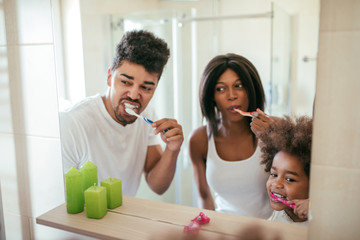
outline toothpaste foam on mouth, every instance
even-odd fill
[[[124,103],[124,106],[127,108],[133,109],[138,108],[136,106],[129,103]]]

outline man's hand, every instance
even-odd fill
[[[179,151],[183,142],[184,138],[182,129],[182,125],[178,124],[177,120],[173,119],[164,118],[154,122],[151,126],[155,128],[154,133],[155,134],[156,134],[160,133],[161,135],[162,140],[167,144],[167,148],[171,151]]]

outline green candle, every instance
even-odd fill
[[[107,211],[107,199],[106,188],[101,186],[94,186],[96,185],[89,187],[84,193],[85,198],[86,216],[89,218],[93,218],[98,219],[102,218],[106,215]]]
[[[67,211],[69,213],[78,213],[83,211],[84,207],[84,197],[82,189],[82,177],[80,171],[73,167],[65,174],[66,201]]]
[[[118,207],[122,205],[122,184],[121,180],[114,178],[108,178],[108,179],[101,181],[101,186],[106,187],[107,197],[107,207],[111,209]]]
[[[91,162],[89,161],[87,161],[80,169],[80,171],[82,174],[83,192],[84,191],[88,188],[94,185],[94,182],[96,186],[98,183],[97,170],[97,166]]]

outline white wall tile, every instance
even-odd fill
[[[59,127],[57,97],[55,71],[53,45],[31,45],[33,46],[8,47],[9,71],[9,78],[11,93],[11,104],[15,133],[20,134],[25,134],[38,136],[55,137],[59,137]]]
[[[30,44],[49,43],[53,42],[52,30],[51,1],[37,0],[4,0],[3,3],[5,14],[6,33],[7,45]]]
[[[1,165],[0,172],[0,176],[1,180],[8,178],[16,177],[16,162],[15,153],[14,136],[11,134],[4,134],[0,133],[0,144],[1,148],[0,167]]]
[[[30,239],[30,234],[31,236],[30,229],[30,225],[27,217],[22,216],[18,214],[11,213],[4,211],[4,212],[5,234],[7,239],[11,240]]]
[[[2,199],[1,186],[1,177],[0,179],[0,239],[5,239],[5,230],[4,219]]]
[[[360,169],[355,169],[312,165],[311,170],[311,186],[310,191],[312,219],[309,226],[309,233],[310,239],[337,239],[359,239],[360,235],[360,219],[359,215],[360,211],[360,194],[359,190],[360,174]]]
[[[326,0],[326,4],[323,4],[322,9],[320,12],[322,21],[320,25],[320,31],[352,31],[356,30],[356,31],[360,30],[360,0]]]
[[[318,144],[322,151],[314,151],[313,158],[313,163],[331,166],[335,166],[360,169],[360,162],[358,159],[360,152],[359,146],[360,142],[359,136],[360,130],[359,122],[360,118],[360,113],[356,110],[357,106],[360,101],[360,96],[358,93],[360,88],[360,84],[358,71],[360,59],[360,31],[353,31],[349,32],[320,32],[319,53],[318,57],[319,61],[317,71],[316,102],[315,109],[316,113],[314,125],[314,144]],[[339,114],[339,110],[347,114]],[[347,148],[347,151],[342,150]]]
[[[5,45],[6,43],[6,36],[5,19],[5,12],[3,8],[0,8],[0,46]]]
[[[61,154],[60,139],[35,137],[19,135],[14,136],[0,134],[0,145],[4,147],[3,154],[0,161],[1,166],[1,182],[3,209],[5,211],[29,217],[35,217],[65,202],[64,193],[62,162]]]
[[[10,212],[14,214],[20,214],[19,194],[18,181],[17,177],[18,175],[16,163],[15,144],[15,140],[13,135],[9,134],[0,134],[0,142],[1,150],[2,154],[0,158],[0,174],[1,184],[2,198],[3,210]]]
[[[2,197],[3,210],[10,213],[15,214],[21,214],[20,203],[19,192],[20,188],[18,184],[17,178],[9,177],[1,179]]]
[[[43,138],[35,137],[26,137],[28,150],[27,159],[28,173],[29,179],[31,211],[32,217],[36,217],[52,209],[65,202],[63,176],[60,139]]]
[[[10,94],[9,77],[7,53],[7,48],[5,47],[0,47],[0,123],[1,121],[0,128],[0,132],[3,133],[13,133],[12,122],[11,108],[10,101]],[[1,36],[1,31],[0,34]]]
[[[4,193],[5,200],[4,201],[4,206],[5,210],[10,212],[24,216],[31,216],[31,208],[30,197],[29,176],[27,156],[28,152],[28,147],[25,135],[14,135],[13,139],[14,145],[15,156],[13,161],[16,167],[16,171],[14,176],[7,176],[2,183],[2,189],[8,190],[9,194]]]

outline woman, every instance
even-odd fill
[[[244,57],[232,53],[224,55],[217,56],[210,61],[203,72],[200,87],[200,102],[202,113],[207,121],[207,125],[194,130],[189,141],[189,151],[193,166],[194,174],[199,193],[200,207],[208,209],[265,219],[269,217],[272,211],[269,203],[265,184],[269,176],[260,164],[261,154],[258,145],[258,140],[255,134],[270,124],[271,119],[263,113],[265,97],[260,78],[253,64]],[[252,112],[253,118],[240,115],[235,109]]]

